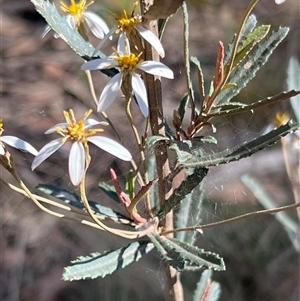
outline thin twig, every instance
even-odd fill
[[[217,226],[229,223],[246,218],[251,217],[267,214],[269,214],[276,213],[281,211],[294,209],[298,207],[300,207],[300,202],[294,204],[280,207],[279,208],[262,210],[248,213],[240,215],[239,216],[220,221],[203,225],[199,226],[195,226],[183,228],[174,229],[173,231],[165,231],[160,234],[162,235],[166,235],[170,233],[175,233],[185,231],[191,231],[200,230]]]

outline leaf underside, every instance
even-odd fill
[[[141,241],[137,242],[133,242],[125,247],[120,248],[116,250],[105,252],[102,254],[98,253],[94,253],[89,256],[81,256],[72,262],[73,265],[64,268],[63,276],[63,280],[70,281],[84,279],[89,278],[93,279],[99,277],[103,277],[123,268],[134,262],[138,261],[141,257],[150,252],[153,248],[153,244],[148,241]]]

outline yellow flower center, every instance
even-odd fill
[[[84,144],[88,143],[87,142],[87,138],[94,135],[98,132],[102,132],[105,130],[101,129],[95,129],[85,128],[85,122],[87,118],[92,112],[92,110],[89,110],[82,119],[77,122],[75,118],[74,113],[72,109],[68,110],[70,111],[65,111],[63,112],[68,125],[65,129],[58,127],[56,130],[58,133],[65,137],[66,140],[70,139],[71,140],[80,141]]]
[[[119,15],[114,14],[115,19],[118,21],[118,28],[126,32],[130,31],[134,29],[136,25],[142,22],[142,20],[141,16],[135,16],[134,13],[136,8],[138,4],[138,2],[135,2],[133,5],[133,10],[130,16],[130,14],[129,14],[124,10],[122,15],[118,16]]]
[[[3,127],[3,118],[0,118],[0,136],[4,130]]]
[[[129,53],[131,54],[122,55],[118,54],[117,55],[118,66],[124,71],[126,71],[130,72],[134,70],[140,61],[139,56],[137,56],[133,53]]]
[[[87,4],[86,5],[86,0],[81,0],[77,3],[76,4],[75,0],[70,0],[70,5],[66,5],[65,3],[61,1],[60,3],[61,5],[61,9],[65,12],[74,16],[81,15],[84,13],[88,6],[94,3],[94,1],[92,0]]]
[[[70,5],[68,5],[61,1],[60,3],[61,5],[61,9],[65,12],[71,15],[75,18],[76,22],[76,26],[79,27],[82,22],[83,24],[84,13],[89,5],[93,4],[94,2],[95,1],[91,0],[87,5],[86,0],[81,0],[77,3],[76,4],[75,0],[70,0]]]
[[[277,112],[273,121],[273,123],[277,126],[279,126],[287,123],[290,119],[290,115],[287,113]]]

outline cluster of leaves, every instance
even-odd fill
[[[205,93],[201,67],[197,58],[188,56],[188,51],[185,58],[188,91],[173,114],[173,128],[165,122],[166,134],[147,137],[145,149],[156,148],[162,145],[175,154],[174,166],[163,181],[170,182],[180,171],[185,170],[187,176],[165,201],[160,204],[157,189],[153,181],[143,193],[149,193],[152,207],[152,217],[138,228],[142,231],[148,227],[154,229],[138,240],[116,250],[106,252],[102,254],[94,253],[89,256],[76,258],[72,265],[66,268],[63,275],[64,280],[75,280],[89,278],[103,277],[136,261],[155,248],[166,262],[179,271],[205,269],[221,271],[225,269],[224,261],[219,255],[201,249],[195,246],[195,232],[178,232],[175,237],[169,237],[159,226],[169,212],[175,208],[179,210],[175,217],[177,229],[194,226],[188,218],[191,212],[200,212],[195,221],[199,226],[203,191],[201,183],[211,166],[216,166],[245,158],[277,142],[282,137],[300,128],[298,123],[290,121],[257,138],[232,148],[209,154],[202,149],[205,143],[218,143],[213,136],[201,136],[202,129],[208,125],[214,129],[212,118],[231,115],[253,110],[288,99],[300,93],[294,90],[285,92],[247,104],[231,101],[247,84],[267,61],[272,53],[288,33],[288,28],[280,28],[272,33],[268,25],[257,26],[255,16],[250,14],[254,4],[247,11],[241,28],[225,51],[223,43],[220,42],[215,74],[209,92]],[[47,1],[39,0],[32,0],[38,12],[42,14],[52,29],[80,56],[86,60],[92,60],[95,49],[92,45],[84,40],[76,30],[72,30],[66,23],[66,19],[59,14],[54,5]],[[136,222],[130,217],[89,200],[90,207],[99,219],[110,220],[132,227]],[[38,189],[80,209],[85,209],[79,196],[71,192],[48,185],[39,185]],[[167,19],[179,6],[183,7],[185,21],[187,21],[186,5],[179,0],[171,10],[166,5],[162,11],[154,7],[144,7],[144,14],[149,20],[158,19]],[[197,107],[194,95],[194,91],[190,78],[190,61],[197,67],[200,94],[202,98],[200,107]],[[121,197],[116,188],[105,183],[100,183],[99,187],[111,198],[118,201]],[[211,272],[207,272],[202,275],[195,297],[203,294],[206,282],[211,278]],[[147,161],[148,175],[150,179],[156,179],[156,162],[154,156]],[[114,69],[102,70],[108,76],[113,77],[118,71]],[[184,129],[183,120],[190,111],[189,125]],[[134,185],[131,185],[128,194],[133,194]],[[98,52],[99,57],[105,57],[104,53]],[[214,292],[219,292],[219,287],[215,286]],[[188,49],[187,36],[184,43]],[[163,25],[167,20],[160,20]]]

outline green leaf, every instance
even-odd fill
[[[164,136],[154,135],[155,136],[148,137],[146,143],[146,147],[149,148],[155,146],[155,144],[159,142],[160,141],[166,141],[170,140],[169,138]]]
[[[265,38],[268,33],[270,29],[270,25],[261,25],[253,30],[245,39],[241,41],[237,49],[237,53],[234,59],[233,66],[234,67],[236,67],[249,53],[253,48],[256,45],[264,38]]]
[[[200,96],[201,101],[203,101],[205,97],[204,82],[203,72],[199,61],[196,57],[191,57],[190,60],[197,68],[197,73],[199,89]]]
[[[177,160],[181,163],[186,161],[191,158],[192,158],[191,150],[190,149],[191,145],[190,141],[186,140],[188,141],[177,141],[173,143],[172,144],[169,148],[171,150],[175,151],[176,153]]]
[[[182,122],[185,115],[186,109],[188,108],[189,100],[189,96],[186,92],[183,97],[181,99],[180,104],[178,110],[178,111],[181,121]]]
[[[245,24],[242,31],[241,40],[245,39],[254,29],[256,27],[257,21],[255,15],[250,15]],[[230,57],[231,56],[235,38],[235,35],[233,38],[233,42],[228,45],[228,48],[225,53],[224,64],[227,64]]]
[[[214,137],[210,135],[206,135],[208,136],[198,136],[194,137],[191,141],[194,148],[196,146],[200,143],[199,142],[203,144],[208,143],[217,145],[217,139]]]
[[[93,279],[99,277],[103,277],[123,268],[134,262],[138,261],[141,257],[150,252],[153,248],[153,244],[148,241],[140,241],[136,242],[131,242],[128,246],[120,248],[116,250],[104,252],[103,254],[98,253],[94,253],[89,256],[81,256],[72,262],[73,265],[68,267],[64,268],[63,276],[63,280],[71,281],[89,278]]]
[[[221,293],[221,289],[220,284],[214,281],[212,281],[212,277],[213,271],[211,270],[205,270],[202,274],[200,279],[197,285],[197,287],[194,293],[193,300],[194,301],[204,300],[207,301],[218,301],[220,297]]]
[[[196,149],[195,156],[192,160],[182,163],[182,167],[190,167],[207,168],[211,166],[216,166],[220,164],[225,164],[233,161],[237,161],[243,158],[246,158],[259,151],[274,144],[282,137],[299,129],[300,127],[300,123],[296,123],[292,121],[275,129],[266,134],[247,142],[241,144],[231,149],[227,149],[223,151],[215,153],[211,155],[203,155],[199,156]]]
[[[147,164],[147,171],[149,180],[152,180],[157,178],[156,164],[156,160],[155,155],[151,155],[148,159]],[[152,186],[149,190],[149,197],[151,205],[151,209],[152,207],[154,209],[159,208],[160,204],[159,199],[158,190],[156,186]]]
[[[179,204],[185,197],[187,195],[192,192],[192,191],[203,179],[207,174],[208,170],[209,169],[203,168],[195,168],[193,173],[187,176],[187,178],[183,181],[182,182],[178,188],[174,189],[173,193],[172,194],[164,203],[158,212],[157,215],[160,219],[164,218],[166,214]]]
[[[203,182],[202,182],[194,188],[190,194],[186,195],[184,199],[181,201],[178,212],[176,212],[176,228],[184,228],[192,226],[199,225],[201,222],[202,205],[204,196],[203,186]],[[193,245],[196,239],[197,231],[182,231],[175,233],[175,237],[180,240],[188,243]]]
[[[289,91],[285,91],[278,94],[277,95],[268,97],[250,104],[246,104],[233,102],[226,103],[219,106],[214,106],[209,116],[208,114],[209,118],[218,116],[227,115],[239,114],[248,111],[263,107],[265,106],[274,104],[291,98],[300,94],[300,91],[293,90]],[[228,109],[225,108],[232,105],[237,106],[236,108]],[[221,111],[218,110],[221,109]]]
[[[220,271],[225,271],[225,265],[223,259],[218,256],[220,255],[207,251],[205,251],[189,244],[176,239],[153,234],[148,236],[162,257],[162,259],[166,261],[177,270],[181,272],[184,270],[190,270],[194,271],[202,268],[206,269],[210,269]]]
[[[36,188],[40,191],[46,194],[51,195],[64,202],[81,210],[85,210],[85,208],[81,201],[79,196],[77,194],[50,184],[39,184]],[[96,215],[103,219],[110,219],[119,222],[123,224],[131,224],[132,220],[126,216],[116,211],[115,211],[108,207],[104,206],[92,201],[89,201],[90,206]]]
[[[286,36],[289,30],[287,27],[279,28],[277,31],[273,32],[263,40],[255,46],[252,50],[234,70],[227,81],[237,85],[229,89],[221,90],[214,103],[215,105],[219,105],[228,102],[241,91],[256,74],[259,69],[267,62],[270,56],[280,43]]]

